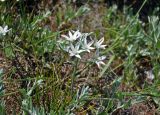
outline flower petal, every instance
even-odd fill
[[[81,59],[81,56],[77,54],[78,55],[74,55],[78,58]]]
[[[87,44],[90,46],[95,42],[93,41],[91,41]]]
[[[104,37],[103,37],[97,42],[100,44],[102,44],[104,40]]]
[[[69,36],[70,38],[74,36],[72,34],[70,30],[69,32]]]
[[[8,26],[5,26],[4,29],[6,32],[8,28]]]
[[[71,40],[70,39],[69,37],[65,35],[60,35],[63,37],[67,39],[67,40]]]

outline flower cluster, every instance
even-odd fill
[[[78,31],[80,30],[74,31],[73,30],[68,32],[68,36],[66,35],[61,35],[61,36],[63,39],[59,41],[60,45],[60,48],[69,53],[69,54],[72,58],[73,56],[78,58],[81,59],[81,55],[82,56],[84,52],[89,53],[93,51],[95,52],[95,56],[93,56],[94,63],[95,62],[98,66],[100,69],[101,65],[105,65],[106,64],[102,61],[105,60],[106,56],[100,56],[100,49],[105,49],[106,45],[103,45],[104,39],[104,37],[97,41],[98,40],[93,40],[91,36],[89,36],[93,33],[82,33]]]

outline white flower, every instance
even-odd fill
[[[0,26],[0,35],[1,33],[4,37],[9,30],[10,32],[10,28],[8,31],[8,26],[5,26],[4,28]]]
[[[69,50],[70,56],[76,56],[76,57],[81,59],[81,56],[79,54],[85,50],[79,50],[80,45],[76,45],[75,48],[72,43],[70,47],[72,49]]]
[[[105,57],[107,56],[101,56],[100,58],[99,56],[95,62],[97,64],[98,68],[102,67],[99,65],[104,65],[106,64],[102,61],[107,58]]]
[[[99,48],[104,49],[105,49],[106,45],[102,45],[103,41],[104,41],[104,37],[103,36],[100,40],[95,43],[95,47],[98,49],[101,49]]]
[[[73,32],[69,31],[69,36],[64,35],[60,35],[65,38],[67,38],[65,39],[69,41],[72,42],[78,39],[81,35],[81,32],[80,34],[79,30],[75,31],[71,31]],[[72,35],[72,33],[73,33],[73,34]]]
[[[87,41],[86,36],[84,39],[83,48],[85,51],[90,52],[90,50],[94,49],[96,49],[90,46],[94,43],[94,41],[90,41],[88,44]]]

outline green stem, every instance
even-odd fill
[[[74,83],[76,75],[76,71],[78,66],[78,62],[79,60],[77,58],[74,64],[74,68],[71,78],[71,95],[73,98],[73,95]]]

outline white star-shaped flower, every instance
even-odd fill
[[[94,42],[95,41],[90,41],[88,44],[87,41],[86,36],[84,39],[83,48],[85,51],[90,52],[90,50],[94,49],[96,48],[92,47],[91,46]]]
[[[4,37],[9,30],[10,32],[10,29],[8,29],[8,26],[5,26],[4,28],[0,26],[0,35],[1,33]]]
[[[81,35],[81,32],[80,34],[79,30],[75,31],[71,31],[73,32],[69,31],[68,35],[69,33],[69,36],[64,35],[60,35],[63,37],[67,40],[71,42],[72,42],[78,39]]]
[[[95,47],[98,49],[105,49],[106,45],[102,45],[103,41],[104,41],[104,37],[103,36],[100,40],[95,43]]]
[[[97,65],[99,69],[101,66],[101,65],[105,65],[106,64],[102,61],[107,58],[105,57],[107,56],[101,56],[100,58],[99,56],[95,62]]]
[[[75,48],[72,43],[70,46],[70,51],[69,49],[70,56],[74,56],[81,59],[80,53],[84,51],[85,50],[79,50],[80,45],[76,45]]]

